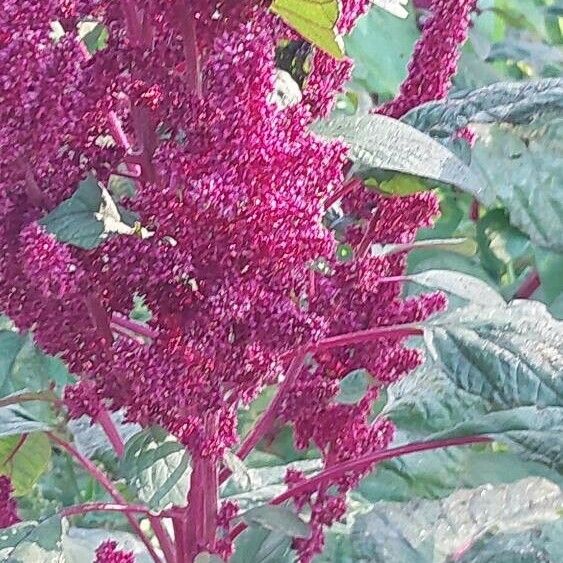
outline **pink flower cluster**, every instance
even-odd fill
[[[102,543],[96,550],[94,563],[135,563],[135,558],[132,552],[128,552],[118,549],[118,545],[116,541],[108,540]]]
[[[237,445],[237,412],[273,383],[287,386],[275,415],[294,427],[296,446],[318,448],[326,467],[388,447],[394,433],[391,422],[370,417],[380,389],[420,365],[421,353],[405,346],[406,332],[359,341],[342,336],[421,321],[446,305],[441,293],[403,299],[400,282],[389,280],[404,273],[405,253],[377,256],[369,254],[371,243],[412,243],[419,227],[430,226],[439,208],[431,193],[399,198],[382,197],[345,181],[346,149],[340,142],[322,140],[309,130],[310,123],[327,113],[350,73],[350,61],[337,62],[316,50],[298,102],[282,107],[272,97],[276,84],[276,51],[295,34],[257,2],[156,0],[93,1],[7,0],[0,19],[0,62],[7,71],[0,81],[0,307],[23,330],[32,330],[38,344],[48,353],[61,355],[80,380],[65,391],[70,416],[97,415],[101,409],[125,409],[129,421],[165,427],[187,445],[195,459],[219,464],[226,449]],[[111,176],[128,175],[136,185],[136,195],[124,203],[155,236],[113,235],[91,251],[60,243],[37,222],[72,194],[87,172],[106,184]],[[312,537],[295,543],[304,562],[322,548],[323,528],[343,516],[346,494],[369,467],[298,499],[312,508]],[[342,207],[351,220],[344,236],[354,254],[354,261],[342,262],[335,258],[336,238],[322,223],[328,196],[346,192]],[[134,294],[142,295],[153,316],[141,339],[115,332],[112,319],[129,317]],[[77,36],[76,25],[87,16],[94,17],[109,30],[108,47],[88,56]],[[366,369],[372,379],[368,391],[356,405],[341,404],[337,399],[340,381],[355,369]],[[346,32],[368,4],[364,0],[345,0],[340,28]],[[110,542],[99,549],[98,561],[130,561]],[[231,548],[227,538],[196,547],[226,554]],[[52,39],[50,22],[58,20],[66,31],[61,39]],[[221,516],[225,530],[236,511],[230,505]],[[291,367],[304,349],[308,351],[293,371]],[[303,476],[290,474],[287,482],[298,482]]]
[[[13,489],[10,478],[6,476],[0,476],[0,529],[7,528],[21,521],[18,515],[17,508],[17,501],[12,497]]]
[[[442,99],[446,96],[451,86],[451,81],[456,71],[461,48],[467,37],[469,29],[471,12],[475,9],[478,0],[433,0],[429,6],[430,15],[424,24],[421,37],[417,43],[408,68],[408,76],[401,86],[399,95],[391,101],[378,108],[376,112],[393,117],[399,118],[412,109],[426,102]]]

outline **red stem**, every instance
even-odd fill
[[[266,410],[255,424],[250,432],[237,452],[237,456],[241,459],[244,459],[270,430],[278,415],[279,408],[287,390],[291,388],[300,370],[307,352],[306,346],[297,350],[287,372],[283,383],[279,386],[278,391]],[[222,483],[230,476],[231,472],[227,467],[221,473],[219,477],[219,483]]]
[[[46,432],[47,436],[56,444],[65,451],[79,463],[92,477],[98,481],[118,505],[128,505],[127,501],[119,492],[109,479],[94,463],[84,456],[75,448],[69,443],[50,432]],[[144,544],[153,559],[156,563],[162,563],[161,559],[156,552],[150,541],[141,529],[139,524],[131,514],[126,512],[126,517],[132,528]]]
[[[161,517],[152,515],[150,515],[149,519],[154,532],[158,540],[164,554],[165,560],[169,563],[176,563],[176,558],[174,545],[168,533],[162,523]]]
[[[443,439],[421,442],[417,442],[362,456],[356,459],[338,464],[322,471],[313,477],[307,479],[273,499],[270,503],[276,505],[301,494],[316,490],[317,486],[325,482],[332,481],[352,471],[361,471],[374,464],[382,461],[413,453],[446,447],[467,445],[492,441],[489,437],[473,435],[459,438]],[[248,526],[241,522],[229,533],[232,541]]]
[[[512,299],[529,299],[541,285],[541,282],[538,271],[535,269],[529,273],[523,281],[521,285],[515,293]]]
[[[186,527],[187,529],[186,522],[185,511],[181,511],[181,513],[173,517],[174,537],[174,541],[176,549],[176,563],[188,563],[186,557],[185,546],[186,542],[185,533]]]
[[[202,93],[201,66],[200,56],[197,44],[196,27],[196,20],[192,10],[186,6],[185,1],[179,1],[176,5],[176,16],[179,23],[179,30],[183,40],[184,54],[186,61],[186,75],[189,91],[201,97]]]
[[[353,344],[360,344],[369,342],[381,338],[401,338],[418,335],[423,335],[424,331],[421,327],[413,324],[406,324],[402,325],[393,325],[381,327],[375,327],[367,330],[333,336],[317,342],[310,347],[309,351],[313,353]]]
[[[102,409],[95,419],[101,426],[109,440],[116,454],[119,458],[123,457],[125,449],[124,443],[121,436],[110,415],[106,409]]]
[[[143,324],[126,318],[118,315],[114,314],[111,319],[111,323],[138,335],[147,338],[156,339],[158,336],[158,332]]]
[[[362,184],[362,180],[356,178],[352,178],[347,182],[338,190],[328,197],[324,203],[324,208],[328,209],[337,202],[355,189],[360,187]]]

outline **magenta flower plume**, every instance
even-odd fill
[[[378,108],[377,113],[399,118],[412,109],[424,103],[444,98],[450,89],[452,79],[456,71],[461,48],[467,38],[471,13],[475,8],[477,0],[433,0],[430,6],[430,15],[424,24],[421,36],[417,43],[408,67],[408,76],[402,84],[396,98]]]
[[[9,476],[0,476],[0,529],[7,528],[21,521],[17,511],[17,501],[12,497],[13,489]]]
[[[420,332],[416,325],[446,306],[442,293],[403,298],[397,278],[405,273],[406,252],[384,256],[370,255],[371,244],[412,243],[419,228],[431,225],[439,210],[432,192],[402,198],[382,197],[345,178],[348,162],[346,146],[316,137],[309,126],[328,111],[349,76],[351,65],[314,50],[309,72],[289,105],[277,103],[279,48],[296,35],[259,2],[234,0],[185,2],[165,0],[94,1],[8,1],[0,14],[0,64],[7,70],[0,83],[0,308],[46,352],[63,358],[78,380],[66,388],[64,398],[70,418],[124,409],[128,421],[165,428],[190,450],[193,468],[187,522],[202,522],[199,540],[186,550],[186,560],[203,550],[226,557],[232,552],[231,527],[239,509],[230,502],[219,507],[216,496],[225,450],[234,448],[242,458],[278,423],[293,426],[296,448],[316,447],[326,468],[387,448],[394,435],[393,423],[369,415],[382,389],[421,364],[422,352],[407,346],[407,337]],[[136,193],[124,202],[154,234],[149,238],[115,234],[90,251],[64,244],[40,226],[43,217],[72,195],[87,173],[107,186],[110,176],[132,175]],[[312,537],[295,542],[302,562],[308,562],[322,547],[325,528],[344,516],[346,494],[371,467],[361,467],[297,499],[298,506],[311,508]],[[434,21],[424,33],[431,38],[417,48],[423,60],[439,56],[422,78],[448,83],[458,46],[467,29],[469,9],[456,3],[445,30]],[[237,414],[271,384],[280,390],[267,417],[243,442],[237,431]],[[343,235],[355,259],[344,263],[336,259],[337,237],[323,225],[327,200],[335,194],[345,194],[341,207],[351,221]],[[93,17],[107,27],[108,46],[89,56],[76,35],[76,23]],[[339,383],[350,371],[360,369],[370,375],[365,397],[353,405],[338,402]],[[129,318],[134,295],[142,295],[153,316],[137,335]],[[365,0],[345,0],[339,29],[345,33],[367,6]],[[97,551],[98,563],[130,563],[132,555],[118,551],[115,542],[105,542]],[[52,39],[51,21],[60,21],[66,33],[57,42]],[[300,482],[301,474],[288,474],[287,483]],[[452,2],[436,2],[441,15]],[[447,32],[452,38],[442,45],[437,39]],[[431,86],[434,97],[444,86]],[[126,319],[116,331],[115,318]]]
[[[118,549],[118,545],[116,541],[110,540],[105,540],[96,550],[94,563],[135,563],[135,558],[132,552],[128,552]]]

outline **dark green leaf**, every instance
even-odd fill
[[[230,559],[230,563],[289,563],[294,561],[294,557],[290,555],[290,548],[292,540],[287,534],[275,531],[271,531],[260,527],[250,527],[241,534],[237,539],[235,545],[235,552]]]
[[[401,120],[416,128],[437,138],[451,137],[461,128],[478,123],[504,123],[516,125],[528,124],[540,115],[555,114],[563,109],[563,79],[540,79],[518,82],[501,82],[475,90],[457,93],[442,101],[430,102],[412,110]]]
[[[290,509],[286,507],[273,505],[262,505],[245,512],[241,515],[244,521],[250,525],[257,525],[270,530],[280,532],[292,537],[305,538],[310,535],[310,527],[304,522]]]
[[[467,166],[448,150],[428,136],[401,122],[384,116],[374,114],[361,117],[337,117],[315,125],[315,131],[324,137],[341,139],[349,148],[349,157],[367,167],[400,172],[427,178],[455,186],[467,191],[480,199],[486,199],[483,182]]]
[[[529,478],[512,484],[493,487],[486,485],[476,489],[459,491],[444,500],[436,501],[413,501],[405,503],[378,502],[369,514],[357,517],[351,539],[358,560],[368,560],[374,563],[382,562],[407,563],[418,562],[423,563],[442,562],[463,552],[471,542],[491,531],[506,532],[531,528],[539,523],[555,519],[563,498],[559,487],[543,479]]]
[[[56,236],[59,241],[68,243],[86,249],[92,249],[98,246],[102,240],[104,229],[103,223],[95,217],[95,213],[99,212],[102,201],[101,190],[95,177],[89,176],[86,180],[82,181],[73,196],[63,202],[41,220],[41,224],[50,232]]]
[[[178,442],[158,429],[152,429],[141,432],[133,437],[127,442],[125,454],[122,463],[122,469],[128,481],[134,489],[141,500],[154,510],[160,510],[173,505],[184,505],[189,482],[189,475],[191,470],[188,456],[184,447]]]

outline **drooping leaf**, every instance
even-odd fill
[[[140,499],[154,510],[160,510],[173,505],[185,505],[189,481],[189,476],[191,469],[186,449],[177,441],[158,429],[149,429],[134,435],[127,443],[124,457],[122,461],[122,471]]]
[[[310,534],[309,526],[302,520],[289,508],[281,506],[271,505],[262,505],[249,510],[240,515],[247,524],[257,525],[270,530],[286,534],[291,537],[304,538],[308,537]]]
[[[366,167],[400,172],[427,178],[458,187],[481,199],[486,198],[485,187],[480,178],[447,149],[430,137],[399,121],[385,116],[375,114],[359,117],[351,117],[345,116],[335,117],[315,125],[315,131],[323,137],[341,139],[349,148],[349,157]]]
[[[488,284],[479,279],[461,272],[449,270],[430,270],[408,275],[406,280],[426,289],[435,290],[439,289],[445,292],[448,296],[450,309],[453,302],[455,305],[466,304],[477,304],[485,306],[503,306],[505,302],[499,294]]]
[[[428,563],[432,562],[441,563],[462,553],[470,544],[489,532],[498,531],[504,533],[532,528],[538,524],[555,520],[563,498],[560,488],[544,479],[528,478],[512,484],[493,487],[486,485],[476,489],[459,491],[440,501],[413,501],[404,503],[382,502],[376,503],[371,512],[356,519],[351,539],[356,556],[360,560],[366,559],[374,563],[391,561],[399,563],[409,563],[413,562]]]
[[[27,494],[41,476],[48,468],[51,456],[51,445],[49,439],[42,433],[36,433],[18,436],[8,436],[0,439],[0,474],[9,476],[16,495],[21,496]]]
[[[336,58],[340,59],[344,54],[344,47],[342,39],[335,28],[340,15],[340,6],[338,0],[274,0],[269,8],[279,16],[292,28],[314,45]]]
[[[425,239],[409,244],[379,244],[375,243],[371,245],[371,249],[372,255],[381,256],[385,256],[407,251],[414,249],[422,249],[430,248],[456,252],[465,256],[472,256],[476,253],[477,247],[476,243],[471,239],[465,237],[461,238],[441,239]]]
[[[436,138],[443,138],[452,136],[460,129],[476,123],[503,123],[515,125],[528,124],[540,115],[555,114],[563,109],[563,79],[553,78],[515,82],[500,82],[475,90],[456,93],[445,100],[426,103],[412,110],[403,117],[402,121]]]

